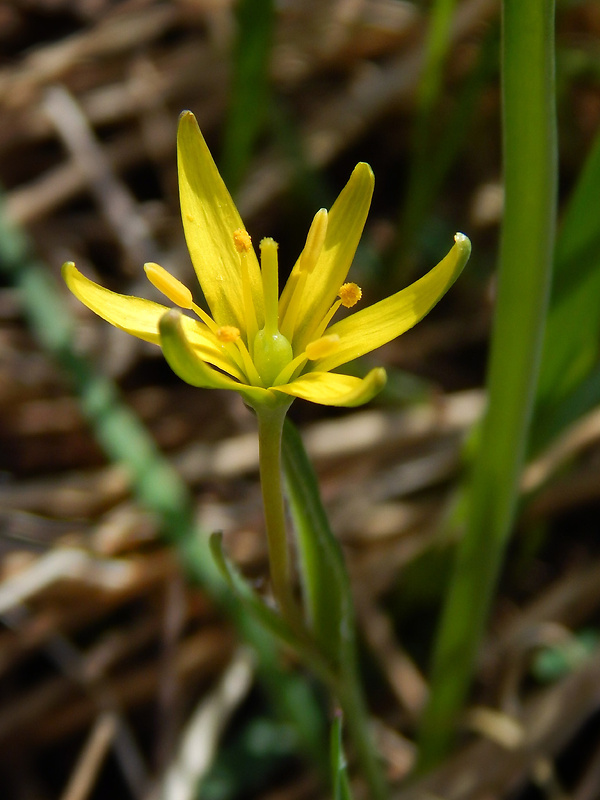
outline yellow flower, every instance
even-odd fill
[[[260,242],[260,266],[249,236],[211,156],[192,113],[183,112],[178,129],[178,167],[182,220],[191,259],[211,315],[194,303],[191,291],[156,263],[144,265],[148,278],[177,309],[139,298],[114,293],[86,279],[70,261],[63,266],[63,275],[70,290],[90,309],[120,329],[161,346],[169,365],[183,380],[195,386],[236,390],[252,406],[276,404],[298,397],[328,405],[355,406],[366,402],[383,387],[386,377],[384,369],[374,369],[363,379],[331,371],[395,338],[416,324],[435,304],[458,277],[470,254],[470,241],[462,234],[456,234],[454,246],[443,260],[420,280],[390,297],[330,324],[340,305],[350,308],[360,301],[362,292],[355,283],[345,283],[369,210],[374,183],[371,167],[359,162],[331,210],[320,209],[311,225],[305,245],[279,298],[278,288],[278,245],[270,238]],[[182,313],[180,309],[190,310],[194,316]]]

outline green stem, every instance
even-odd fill
[[[274,406],[260,406],[256,408],[258,423],[260,477],[265,517],[268,546],[271,582],[274,597],[278,603],[282,614],[293,627],[297,627],[301,619],[299,610],[293,595],[293,584],[285,520],[285,514],[282,481],[282,460],[281,453],[283,426],[290,401]]]
[[[505,202],[501,246],[497,305],[488,375],[489,405],[473,470],[467,528],[459,548],[434,652],[430,700],[420,730],[421,770],[429,769],[446,753],[452,741],[456,719],[465,701],[513,521],[539,366],[551,272],[555,226],[557,157],[554,80],[554,0],[503,0],[502,68]]]
[[[318,480],[298,432],[288,420],[285,426],[283,455],[290,511],[294,526],[299,567],[302,579],[306,609],[314,639],[322,654],[333,667],[332,674],[322,675],[341,706],[362,772],[369,787],[369,799],[384,800],[389,796],[380,760],[370,731],[369,718],[357,662],[357,650],[353,600],[348,576],[339,542],[334,537],[320,496]]]
[[[355,667],[349,670],[346,665],[342,679],[337,688],[337,694],[350,734],[363,775],[369,787],[369,797],[373,800],[387,800],[389,793],[381,762],[374,743],[369,723],[369,717],[365,703],[359,676]]]

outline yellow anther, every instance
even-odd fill
[[[306,347],[305,352],[309,360],[315,360],[326,357],[337,351],[339,347],[340,337],[336,334],[329,334],[309,343]]]
[[[237,327],[233,326],[226,325],[218,328],[216,332],[217,339],[222,343],[226,343],[235,342],[240,336],[240,331]]]
[[[162,267],[154,262],[147,262],[144,267],[147,277],[152,284],[173,303],[180,308],[191,309],[193,304],[193,299],[190,290],[181,282]]]
[[[241,228],[237,228],[233,233],[233,240],[236,250],[240,253],[246,252],[250,251],[252,245],[250,236],[245,229]]]
[[[362,297],[362,290],[356,283],[346,283],[339,289],[338,296],[341,300],[342,305],[347,308],[353,307]]]
[[[326,209],[322,208],[316,214],[311,225],[307,236],[306,243],[300,258],[299,267],[300,271],[310,273],[312,272],[322,251],[327,231],[328,223],[328,213]]]
[[[244,228],[239,228],[234,231],[232,236],[235,249],[239,253],[241,274],[242,290],[243,317],[245,321],[245,334],[246,340],[249,344],[253,342],[258,330],[258,326],[249,269],[249,254],[252,249],[251,237]]]

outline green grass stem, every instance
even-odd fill
[[[497,301],[488,374],[489,404],[473,469],[466,531],[460,543],[434,651],[431,678],[431,693],[420,731],[420,769],[425,772],[446,755],[455,735],[455,726],[468,692],[505,549],[512,527],[538,372],[552,267],[556,210],[557,154],[554,75],[554,0],[504,0],[502,26],[502,94],[505,206],[501,240]]]

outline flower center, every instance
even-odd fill
[[[254,364],[262,380],[266,386],[272,386],[277,376],[281,373],[285,366],[293,360],[293,353],[291,343],[280,332],[268,333],[265,328],[259,331],[255,337],[253,358]]]
[[[293,354],[292,347],[288,339],[279,331],[278,308],[278,260],[277,255],[278,245],[272,238],[265,238],[260,242],[261,262],[261,272],[265,310],[265,325],[263,329],[258,331],[253,341],[253,361],[263,382],[268,386],[273,384],[275,379],[287,364],[293,360]]]

